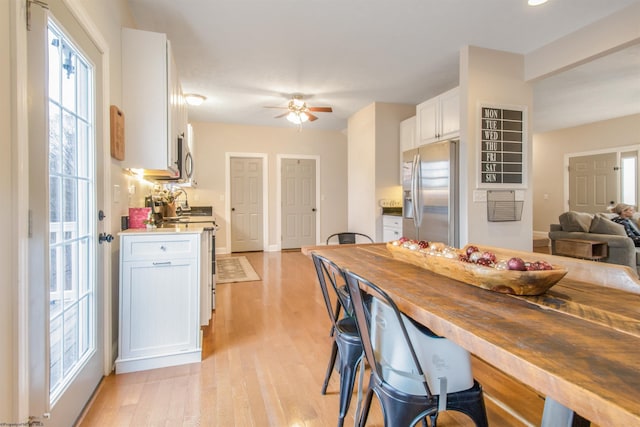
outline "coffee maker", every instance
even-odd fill
[[[152,218],[155,225],[161,224],[163,220],[163,205],[161,201],[155,201],[153,196],[149,195],[145,197],[145,207],[151,207]]]

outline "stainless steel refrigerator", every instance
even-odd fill
[[[459,226],[458,199],[458,140],[449,140],[426,145],[403,153],[402,173],[403,179],[403,236],[411,239],[435,242],[441,242],[458,248],[459,242],[458,230]]]

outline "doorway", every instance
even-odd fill
[[[317,161],[317,157],[310,157],[294,156],[290,157],[278,156],[280,174],[279,178],[280,206],[281,249],[294,249],[317,244],[318,203],[317,198]]]
[[[638,195],[638,155],[639,151],[637,147],[621,147],[612,151],[567,155],[566,163],[568,172],[565,190],[567,195],[567,209],[572,210],[592,213],[603,212],[619,203],[625,203],[637,207]]]
[[[29,97],[46,101],[30,103],[28,112],[29,132],[29,205],[31,221],[28,255],[28,359],[21,368],[29,370],[29,414],[44,425],[73,425],[103,376],[105,368],[104,333],[104,262],[108,248],[98,244],[98,211],[105,208],[103,140],[104,140],[103,53],[64,0],[50,0],[47,12],[37,5],[31,4],[31,30],[27,34],[27,54],[29,63],[27,81]]]
[[[231,155],[228,162],[229,178],[229,215],[230,221],[229,228],[230,252],[237,252],[260,251],[264,250],[265,234],[265,202],[267,190],[265,184],[264,175],[266,171],[263,155],[256,156],[248,155]]]
[[[604,153],[569,158],[569,210],[592,213],[603,212],[612,204],[618,203],[618,170],[616,153]]]

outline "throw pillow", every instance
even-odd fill
[[[559,216],[559,221],[563,231],[568,232],[589,232],[590,227],[593,216],[592,214],[573,211],[568,211]]]
[[[618,235],[627,236],[623,225],[615,223],[609,219],[605,216],[601,215],[596,215],[593,219],[589,231],[590,233],[614,235]]]

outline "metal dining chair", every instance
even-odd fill
[[[366,359],[371,369],[369,387],[360,413],[359,426],[365,426],[374,393],[378,399],[382,408],[385,426],[394,427],[413,426],[421,421],[425,426],[427,417],[431,420],[431,425],[435,427],[439,411],[454,410],[464,413],[472,419],[477,427],[488,427],[488,423],[482,389],[479,383],[472,378],[469,355],[465,350],[445,338],[438,337],[425,328],[418,328],[410,319],[403,315],[389,295],[373,283],[350,271],[344,270],[354,312]],[[365,295],[371,301],[365,304]]]
[[[363,240],[367,240],[371,243],[374,243],[373,239],[370,237],[368,235],[356,232],[342,232],[340,233],[335,233],[329,236],[326,240],[326,245],[329,245],[332,238],[337,238],[339,244],[355,244],[358,239],[357,238],[359,235]],[[348,293],[345,285],[339,288],[339,290],[345,297],[348,301]],[[336,318],[340,315],[341,306],[338,301],[335,307],[335,316]]]
[[[332,334],[333,340],[331,354],[322,389],[322,394],[326,394],[326,389],[337,360],[339,361],[340,383],[340,399],[338,427],[342,426],[349,408],[354,386],[356,373],[359,364],[363,357],[362,344],[356,326],[355,320],[351,315],[351,306],[349,301],[345,300],[347,294],[340,290],[340,284],[344,282],[344,276],[341,269],[334,263],[327,259],[312,252],[312,256],[326,308],[332,324]],[[339,313],[332,309],[332,299],[335,299],[346,315],[339,319]]]
[[[341,232],[339,233],[335,233],[329,236],[326,241],[326,244],[329,245],[332,238],[337,237],[338,241],[338,244],[355,244],[358,236],[362,237],[363,239],[367,240],[371,243],[374,243],[373,239],[370,237],[368,235],[356,232]]]

